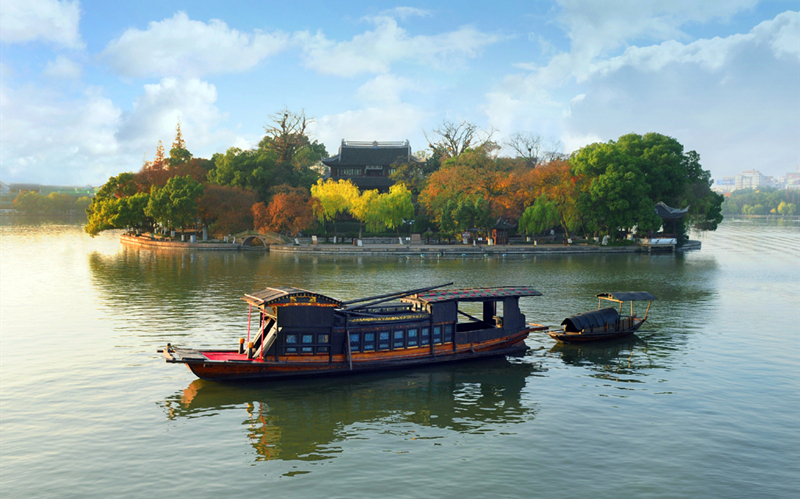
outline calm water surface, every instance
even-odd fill
[[[301,257],[252,253],[169,253],[121,247],[117,233],[88,238],[77,222],[3,219],[0,225],[0,494],[3,498],[120,497],[490,497],[797,497],[800,492],[800,220],[725,222],[717,232],[702,236],[703,250],[682,255],[613,255],[464,260],[374,257]],[[657,295],[648,328],[658,330],[633,340],[594,346],[559,346],[546,335],[531,336],[526,357],[336,379],[227,385],[196,380],[186,367],[166,364],[155,350],[166,344],[233,347],[246,332],[247,309],[240,295],[271,285],[295,285],[344,299],[452,281],[461,287],[521,284],[537,287],[545,296],[520,300],[528,320],[555,325],[568,315],[596,307],[596,292],[645,289]]]

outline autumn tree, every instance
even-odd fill
[[[286,185],[282,191],[275,194],[268,205],[262,202],[254,205],[252,209],[256,229],[262,232],[270,231],[278,233],[284,233],[296,237],[303,231],[311,227],[314,222],[314,215],[313,208],[317,200],[311,197],[305,188],[293,188]]]
[[[496,218],[500,202],[507,193],[511,164],[493,157],[490,150],[480,148],[467,150],[458,157],[448,159],[439,170],[431,174],[425,187],[418,198],[429,214],[441,226],[441,217],[446,212],[445,207],[449,201],[453,201],[456,205],[463,199],[473,199],[477,196],[481,196],[490,206],[492,215]]]
[[[321,178],[316,184],[311,187],[311,195],[320,201],[314,208],[314,212],[320,221],[333,221],[334,225],[334,235],[337,235],[336,222],[339,215],[349,210],[352,203],[359,195],[359,188],[349,180],[341,179],[337,181],[330,179],[324,183]]]
[[[198,203],[198,215],[214,236],[218,237],[250,229],[254,226],[252,207],[258,200],[258,196],[254,191],[237,187],[233,187],[210,184],[205,186],[204,192]]]

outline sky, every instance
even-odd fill
[[[409,141],[414,152],[427,149],[426,137],[445,121],[473,123],[501,144],[515,133],[535,134],[567,154],[591,143],[613,141],[626,134],[656,132],[673,137],[700,156],[702,165],[717,179],[753,169],[775,176],[796,171],[800,163],[800,17],[798,1],[716,0],[603,0],[412,2],[328,2],[154,1],[2,0],[0,7],[0,180],[7,183],[27,182],[62,185],[101,185],[120,172],[137,170],[154,157],[159,139],[169,151],[179,119],[188,150],[198,157],[256,146],[272,116],[286,109],[314,118],[308,133],[335,155],[342,140]]]

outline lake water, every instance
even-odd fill
[[[80,223],[7,219],[0,221],[0,490],[2,498],[123,497],[341,497],[345,498],[652,497],[786,498],[800,495],[800,220],[725,221],[716,232],[701,236],[703,250],[675,255],[581,255],[476,260],[392,257],[312,257],[256,253],[174,253],[139,250],[122,246],[113,232],[92,239],[81,232]],[[530,336],[528,356],[354,377],[231,386],[197,380],[185,366],[166,364],[156,350],[167,344],[234,348],[247,329],[247,309],[241,294],[275,285],[292,285],[346,299],[452,281],[459,287],[531,284],[545,296],[520,300],[528,320],[556,325],[566,316],[596,308],[596,292],[646,289],[657,296],[644,332],[635,340],[592,346],[560,346],[543,334]]]

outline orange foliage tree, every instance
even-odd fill
[[[257,202],[257,194],[252,190],[234,187],[207,184],[203,195],[198,204],[198,214],[205,225],[209,226],[211,233],[217,237],[238,232],[252,228],[254,223],[252,207]]]
[[[269,231],[279,233],[288,234],[295,237],[312,226],[314,222],[314,206],[318,201],[310,196],[307,190],[301,187],[294,188],[289,186],[283,186],[273,197],[268,206],[263,202],[253,205],[252,210],[255,228],[261,232]]]

